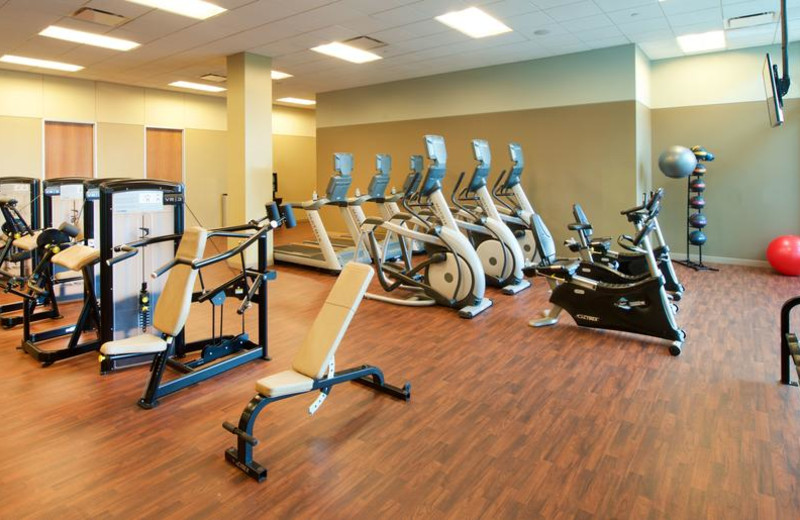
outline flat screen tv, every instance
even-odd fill
[[[776,127],[784,124],[783,104],[782,97],[778,86],[780,80],[778,74],[777,66],[773,65],[770,55],[766,53],[766,57],[763,70],[763,77],[766,96],[767,107],[771,126]]]

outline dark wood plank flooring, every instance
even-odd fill
[[[368,362],[382,367],[391,383],[413,382],[412,399],[407,405],[355,385],[339,386],[314,418],[305,413],[314,395],[272,404],[258,420],[256,458],[269,468],[269,479],[260,486],[223,461],[223,452],[235,439],[219,426],[225,420],[236,420],[260,377],[286,368],[334,280],[331,275],[280,265],[278,279],[270,284],[270,362],[255,362],[164,399],[159,408],[146,412],[135,405],[146,381],[147,367],[100,377],[93,353],[43,368],[17,349],[20,330],[0,331],[0,518],[460,518],[795,519],[800,511],[800,390],[778,385],[778,311],[783,300],[800,293],[800,280],[781,277],[763,269],[723,266],[720,273],[698,273],[677,267],[688,290],[678,318],[689,335],[683,356],[672,358],[663,343],[625,334],[578,329],[567,315],[556,327],[533,330],[525,322],[548,305],[546,284],[536,279],[533,289],[514,298],[490,291],[496,306],[471,321],[443,308],[412,309],[364,300],[337,355],[337,368]],[[197,308],[187,325],[193,338],[209,334],[209,311]],[[235,305],[229,305],[227,327],[236,329]]]

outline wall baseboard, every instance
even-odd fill
[[[711,256],[703,255],[703,262],[742,266],[765,268],[771,268],[770,264],[764,260],[760,260],[737,258],[727,257]],[[671,252],[671,255],[673,262],[684,259],[686,256],[685,252],[679,252]],[[697,255],[692,255],[692,260],[697,261]]]

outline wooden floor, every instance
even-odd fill
[[[270,362],[255,362],[164,399],[158,408],[146,412],[135,405],[147,378],[146,367],[100,377],[93,353],[43,368],[16,348],[21,331],[0,331],[0,518],[161,518],[461,518],[796,519],[800,510],[800,389],[778,385],[778,313],[781,302],[800,293],[800,280],[781,277],[763,269],[723,266],[720,273],[698,273],[677,267],[687,290],[678,319],[689,335],[682,357],[670,357],[665,344],[630,335],[578,329],[566,315],[556,327],[533,330],[525,322],[547,306],[546,284],[536,279],[533,289],[513,298],[492,290],[493,309],[469,321],[444,308],[402,308],[371,301],[363,302],[339,350],[337,368],[368,362],[382,367],[391,383],[413,382],[412,400],[406,404],[355,385],[338,386],[314,418],[306,414],[312,395],[270,405],[257,422],[255,458],[269,468],[268,481],[259,485],[225,462],[222,454],[235,440],[220,423],[236,419],[252,395],[256,378],[285,369],[335,279],[330,274],[279,266],[277,280],[270,283]],[[187,327],[195,337],[208,333],[208,311],[194,312]]]

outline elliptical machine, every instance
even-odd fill
[[[654,194],[646,207],[641,206],[621,212],[638,230],[630,245],[647,258],[649,276],[640,281],[627,284],[613,284],[594,281],[579,274],[580,261],[555,259],[555,244],[538,215],[534,216],[534,231],[537,241],[537,248],[543,262],[538,266],[526,268],[526,274],[546,277],[552,289],[550,301],[553,305],[543,318],[531,320],[528,325],[538,327],[557,324],[561,310],[566,310],[579,326],[631,332],[664,339],[671,341],[669,352],[674,356],[680,355],[686,335],[676,324],[673,306],[668,297],[664,285],[664,278],[659,269],[649,236],[656,229],[653,220],[660,210],[660,203]]]
[[[576,203],[573,207],[573,215],[576,222],[568,226],[570,230],[578,231],[579,242],[569,238],[564,244],[572,251],[581,254],[585,261],[596,265],[598,273],[595,278],[602,281],[616,282],[613,273],[617,272],[626,277],[642,278],[650,275],[646,256],[631,244],[631,236],[621,235],[616,242],[624,251],[619,252],[611,250],[611,238],[593,238],[593,228],[580,205]],[[654,215],[653,219],[655,243],[653,252],[658,262],[659,269],[664,277],[666,290],[676,302],[682,298],[685,288],[679,281],[671,260],[670,250],[664,238],[658,221],[658,217]],[[663,198],[663,188],[656,192],[657,199]],[[611,269],[607,269],[603,269],[602,265]],[[606,273],[610,277],[603,277]]]
[[[516,237],[522,251],[527,265],[532,265],[536,263],[537,250],[534,235],[533,217],[535,212],[521,184],[520,179],[524,166],[524,158],[521,145],[512,142],[508,144],[512,165],[507,175],[505,171],[501,172],[492,189],[492,197],[500,206],[496,206],[502,219]]]
[[[366,234],[380,286],[388,293],[403,289],[415,293],[407,298],[395,298],[390,296],[367,293],[365,298],[406,306],[423,306],[440,305],[456,309],[461,318],[472,318],[492,306],[492,301],[485,297],[485,276],[480,259],[468,240],[458,229],[442,192],[441,182],[446,172],[442,150],[430,148],[435,144],[426,140],[432,162],[420,186],[421,173],[412,170],[404,184],[402,205],[406,212],[395,213],[388,221],[373,217],[365,219],[360,230]],[[385,240],[390,241],[396,236],[401,249],[401,260],[394,263],[387,261],[385,248],[381,253],[375,231],[378,227],[387,231]],[[410,240],[424,244],[427,258],[416,264],[412,265]],[[429,210],[434,214],[426,219],[419,213],[419,209]]]
[[[465,174],[461,173],[451,195],[451,201],[459,211],[456,216],[465,217],[468,221],[457,220],[458,225],[465,230],[481,260],[489,283],[502,289],[503,294],[515,295],[531,286],[530,282],[523,279],[522,269],[525,265],[522,249],[514,234],[503,221],[487,188],[487,180],[491,167],[491,154],[488,141],[474,138],[472,144],[474,157],[478,163],[468,184],[463,190],[459,191]],[[469,208],[466,204],[474,205]]]

